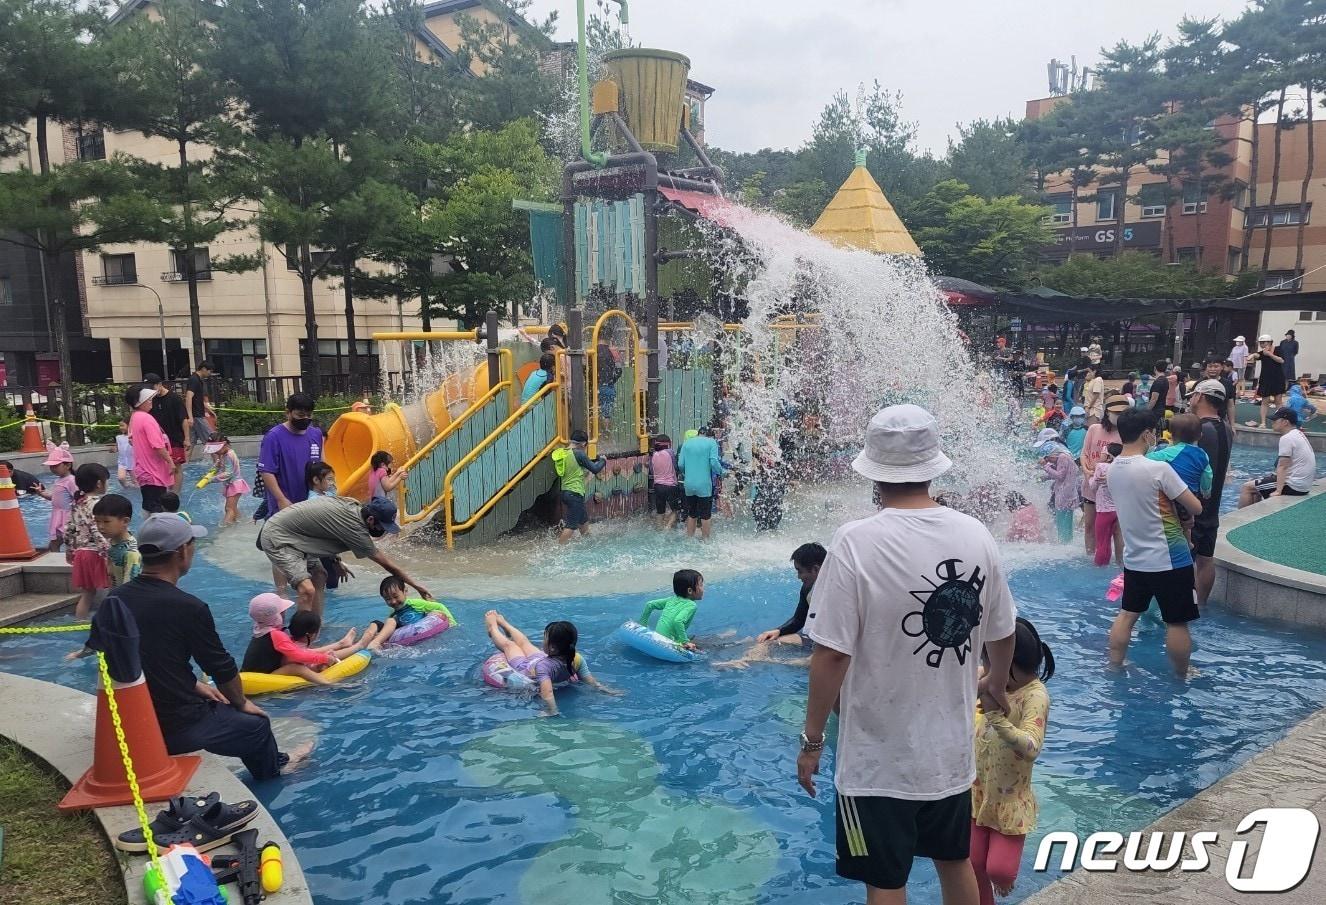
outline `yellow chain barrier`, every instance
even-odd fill
[[[0,634],[39,634],[74,631],[88,631],[91,627],[90,623],[71,625],[32,627],[0,627]]]
[[[20,420],[9,423],[8,424],[0,425],[0,430],[6,429],[11,427],[20,425],[25,423],[27,419],[20,419]]]
[[[160,876],[164,876],[153,834],[127,744],[104,653],[98,651],[97,655],[102,684],[107,696],[107,702],[120,752],[138,819],[143,832],[148,854],[152,864]]]

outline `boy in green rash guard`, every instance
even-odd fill
[[[673,596],[648,602],[639,620],[640,624],[648,627],[651,613],[656,610],[661,611],[654,631],[688,650],[697,650],[698,646],[689,639],[686,631],[695,615],[698,601],[704,596],[704,581],[700,572],[689,569],[683,569],[673,573]]]
[[[440,613],[448,619],[453,626],[457,624],[457,620],[447,607],[440,603],[420,598],[407,598],[405,582],[395,576],[388,576],[380,583],[380,594],[392,611],[397,626],[401,627],[415,623],[430,613]]]
[[[551,458],[556,473],[560,479],[561,495],[564,511],[558,542],[563,545],[569,541],[577,530],[583,535],[589,535],[588,518],[585,503],[585,487],[584,470],[594,474],[600,473],[607,463],[603,455],[591,461],[585,451],[589,438],[584,430],[576,430],[571,435],[569,445],[553,451]]]

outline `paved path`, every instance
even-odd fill
[[[1212,863],[1209,870],[1199,873],[1154,873],[1087,873],[1079,869],[1024,901],[1026,905],[1128,905],[1132,903],[1175,905],[1321,905],[1326,902],[1326,841],[1319,838],[1311,870],[1299,887],[1284,893],[1238,893],[1224,879],[1232,841],[1240,837],[1251,843],[1243,874],[1247,875],[1259,853],[1261,829],[1236,838],[1235,831],[1239,822],[1252,811],[1269,807],[1310,809],[1321,824],[1326,824],[1326,712],[1321,710],[1295,727],[1283,740],[1250,760],[1246,764],[1156,821],[1148,830],[1158,832],[1219,831],[1220,842],[1208,848]]]

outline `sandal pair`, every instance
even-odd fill
[[[150,825],[155,846],[162,853],[172,845],[189,843],[201,853],[226,843],[258,814],[258,807],[255,801],[247,800],[232,804],[221,803],[219,793],[213,792],[202,798],[181,796],[171,799],[168,808],[157,815]],[[115,842],[115,848],[128,853],[146,853],[148,848],[142,827],[138,827],[119,834]]]

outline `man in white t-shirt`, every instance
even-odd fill
[[[1194,560],[1174,503],[1179,503],[1195,517],[1202,513],[1203,505],[1169,464],[1145,458],[1148,451],[1156,444],[1157,418],[1148,410],[1133,410],[1120,415],[1117,425],[1123,449],[1110,466],[1106,481],[1115,504],[1124,544],[1124,585],[1120,608],[1109,634],[1109,656],[1116,667],[1123,664],[1137,618],[1149,608],[1153,598],[1158,602],[1166,630],[1166,652],[1180,677],[1188,677],[1192,642],[1187,624],[1199,617],[1195,594]]]
[[[872,517],[849,523],[836,532],[816,583],[807,624],[816,647],[811,661],[809,697],[797,768],[799,782],[813,797],[827,718],[836,700],[841,704],[835,773],[837,873],[866,884],[868,905],[905,902],[905,889],[914,856],[932,858],[938,871],[946,905],[977,905],[979,893],[970,861],[971,786],[974,779],[973,716],[978,694],[987,708],[1008,708],[1003,691],[1013,652],[1016,611],[993,538],[979,521],[933,502],[928,483],[952,466],[940,448],[937,423],[930,413],[912,404],[884,408],[869,423],[865,448],[853,463],[854,470],[875,482],[882,510]],[[978,680],[978,666],[984,648],[996,681]]]
[[[1275,471],[1247,482],[1241,487],[1239,508],[1243,508],[1261,500],[1277,496],[1306,496],[1316,478],[1316,463],[1315,454],[1308,439],[1299,428],[1299,415],[1290,407],[1281,407],[1272,414],[1271,427],[1280,435]]]

